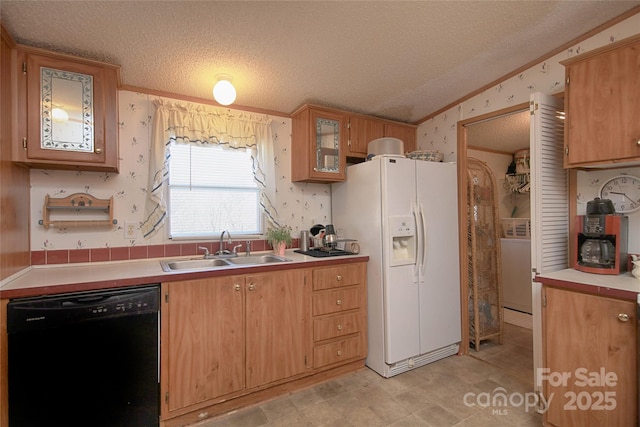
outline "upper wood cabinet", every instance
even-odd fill
[[[395,137],[403,140],[405,152],[414,151],[416,146],[416,126],[314,105],[305,105],[292,114],[292,181],[328,183],[345,180],[345,170],[347,162],[356,162],[364,160],[367,155],[367,146],[370,141],[382,137]]]
[[[345,152],[347,157],[366,158],[368,151],[368,143],[375,139],[383,137],[392,137],[400,139],[404,142],[404,149],[405,153],[415,151],[416,143],[416,126],[408,124],[393,122],[366,116],[356,115],[351,115],[349,118],[349,130],[348,143]]]
[[[349,135],[346,153],[347,157],[357,157],[366,158],[368,144],[371,140],[379,138],[384,136],[384,130],[385,126],[383,122],[374,118],[362,116],[351,116],[349,119]]]
[[[640,161],[640,79],[640,34],[561,62],[566,68],[565,115],[565,167],[576,167],[636,161]]]
[[[412,125],[408,125],[397,123],[385,123],[384,128],[384,137],[394,137],[400,139],[404,142],[404,152],[408,153],[416,150],[416,135],[417,131],[416,127]]]
[[[44,50],[21,46],[15,52],[14,78],[18,94],[15,107],[15,115],[18,125],[13,136],[12,160],[30,167],[44,168],[118,172],[118,99],[119,67],[103,63],[55,53]]]
[[[346,144],[346,136],[348,132],[348,117],[341,112],[306,105],[293,114],[292,127],[292,181],[316,182],[325,183],[343,181],[345,177],[346,156],[343,151]]]

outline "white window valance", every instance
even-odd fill
[[[141,226],[142,233],[145,238],[150,238],[164,225],[167,212],[166,194],[169,154],[168,148],[171,143],[221,146],[233,149],[244,149],[252,152],[254,178],[261,189],[260,199],[262,208],[271,223],[277,216],[272,202],[275,196],[274,158],[271,125],[272,120],[266,115],[213,107],[201,104],[176,102],[164,99],[157,99],[153,101],[156,108],[152,124],[152,133],[150,145],[150,165],[145,216]]]

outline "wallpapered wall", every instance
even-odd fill
[[[559,62],[563,60],[639,33],[640,23],[640,13],[629,18],[545,61],[536,65],[513,77],[504,81],[434,117],[421,124],[418,129],[417,142],[419,149],[426,150],[437,149],[445,154],[445,161],[456,161],[457,127],[457,122],[463,120],[509,107],[529,101],[530,94],[537,92],[552,94],[564,91],[564,67]]]
[[[145,94],[126,91],[119,91],[119,115],[120,173],[79,172],[35,169],[31,171],[31,250],[76,249],[165,244],[170,243],[166,229],[147,241],[141,238],[124,239],[125,222],[133,221],[137,226],[143,217],[149,163],[150,124],[155,110],[152,102],[155,97]],[[330,219],[330,186],[321,184],[291,183],[291,119],[271,115],[275,158],[277,188],[275,205],[278,211],[278,218],[282,223],[292,226],[295,238],[301,229],[308,229],[315,223],[327,224]],[[38,222],[41,218],[45,194],[55,197],[64,197],[77,192],[86,192],[98,198],[114,197],[114,217],[119,223],[110,229],[94,229],[70,228],[45,230]],[[231,236],[238,240],[240,236]]]
[[[95,248],[163,244],[170,243],[166,233],[160,233],[149,240],[125,239],[123,228],[126,221],[139,222],[142,218],[148,172],[149,126],[153,113],[152,96],[121,90],[119,104],[120,126],[120,174],[33,169],[31,173],[31,250]],[[549,94],[564,91],[564,68],[559,61],[638,33],[640,26],[640,13],[511,78],[506,80],[423,123],[418,128],[417,142],[419,150],[437,149],[446,155],[444,161],[456,161],[457,121],[495,111],[528,101],[531,93],[539,91]],[[276,205],[280,219],[292,227],[295,234],[315,223],[327,224],[331,221],[330,186],[323,184],[308,184],[290,183],[291,119],[273,116],[273,126],[277,189]],[[37,223],[42,217],[42,208],[45,195],[64,197],[76,192],[87,192],[99,198],[114,197],[114,216],[119,223],[110,230],[46,229]],[[579,182],[579,207],[591,198],[598,181],[619,173],[619,171],[588,172]],[[640,213],[636,213],[630,218],[630,251],[640,252],[640,241],[631,236],[640,236]],[[637,167],[628,172],[640,175]],[[598,174],[593,178],[589,178],[589,174]]]
[[[531,94],[537,92],[552,94],[564,91],[564,67],[559,62],[563,60],[639,33],[640,25],[640,14],[637,14],[619,23],[568,49],[541,63],[536,65],[513,77],[504,81],[434,117],[421,124],[418,128],[417,143],[420,150],[430,150],[437,149],[445,154],[445,161],[457,161],[457,122],[463,120],[503,109],[515,105],[528,102]],[[625,173],[640,177],[640,168],[629,168],[599,171],[580,172],[578,182],[577,214],[585,214],[586,202],[594,198],[603,182],[610,177]],[[629,252],[640,253],[640,210],[629,215]]]

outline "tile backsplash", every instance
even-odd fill
[[[85,249],[55,249],[31,251],[31,265],[83,263],[158,258],[187,256],[191,255],[195,256],[205,253],[200,247],[206,247],[211,254],[219,250],[219,241],[204,242],[200,242],[129,246],[108,247]],[[271,246],[264,240],[251,240],[251,250],[257,252],[270,250]],[[293,239],[292,248],[298,248],[298,239]],[[241,239],[234,243],[244,244],[244,240]],[[241,248],[240,255],[245,251]],[[232,247],[233,243],[228,245]]]

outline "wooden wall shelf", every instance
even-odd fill
[[[43,209],[43,219],[38,222],[47,229],[51,226],[59,228],[66,227],[110,227],[118,222],[113,219],[113,197],[106,199],[99,199],[85,193],[76,193],[67,197],[61,198],[53,198],[46,194]],[[108,216],[108,219],[76,219],[71,220],[69,219],[52,220],[51,215],[52,211],[86,211],[87,213],[91,211],[101,212]]]

